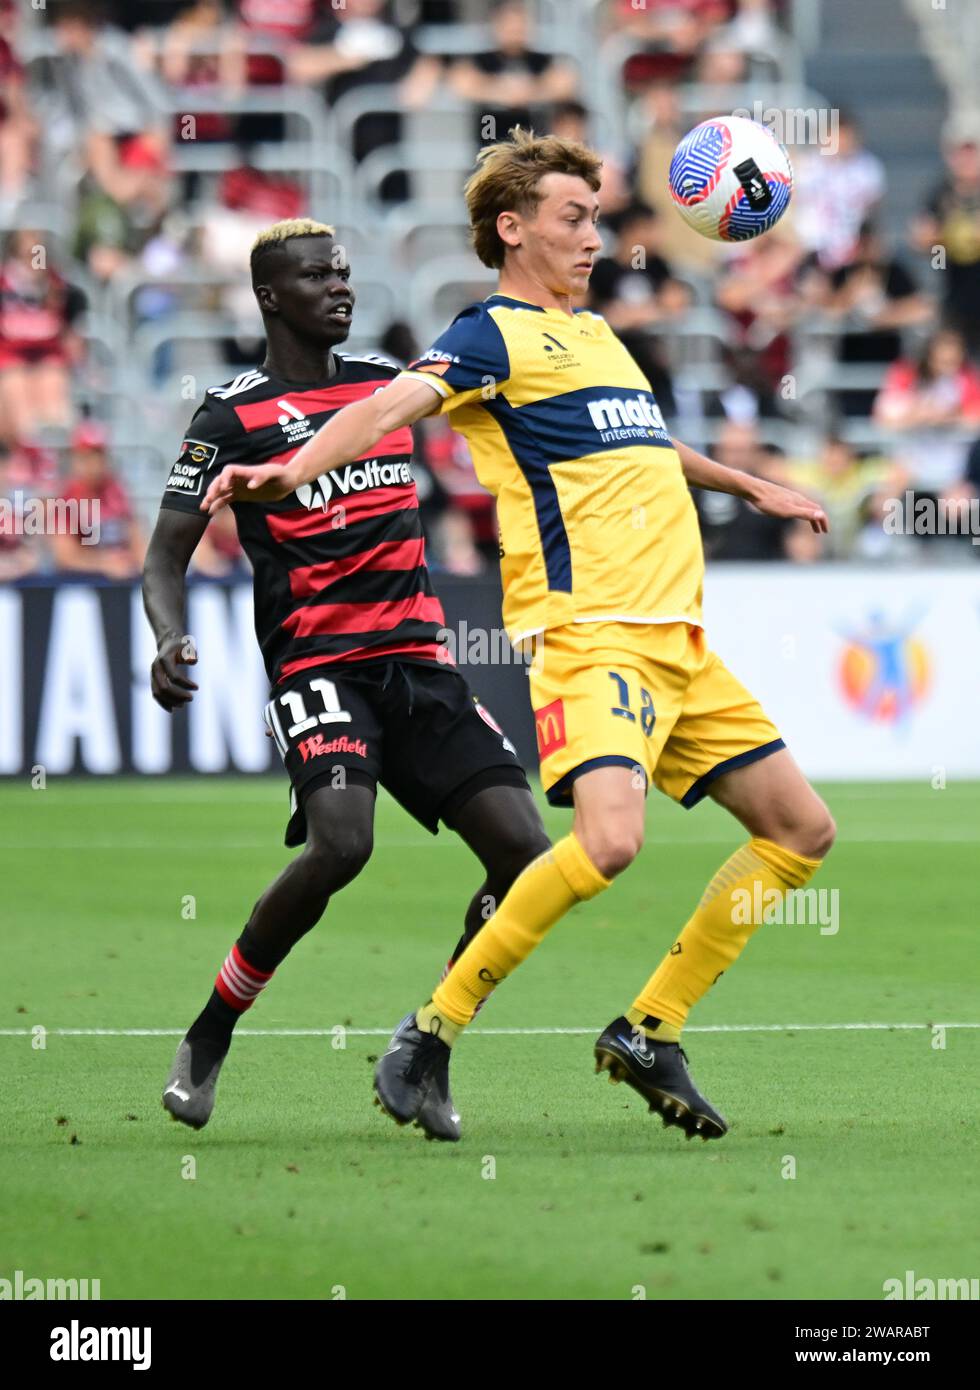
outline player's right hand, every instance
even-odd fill
[[[284,481],[282,464],[268,463],[255,466],[227,465],[210,484],[201,504],[201,510],[213,515],[234,501],[263,502],[276,501],[288,496],[293,489],[292,484]]]
[[[181,667],[197,664],[197,655],[193,640],[189,635],[168,637],[161,645],[151,667],[151,689],[154,700],[170,713],[190,702],[199,686],[181,673]]]

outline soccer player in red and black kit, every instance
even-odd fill
[[[445,620],[427,571],[411,462],[412,432],[404,427],[379,440],[369,452],[273,503],[234,506],[239,536],[254,569],[255,626],[272,688],[264,716],[291,778],[291,812],[285,844],[306,846],[261,896],[218,974],[211,996],[180,1045],[162,1099],[171,1116],[199,1129],[211,1116],[216,1082],[236,1023],[298,940],[317,923],[331,897],[358,875],[371,853],[375,793],[379,782],[433,834],[442,820],[459,834],[481,861],[486,877],[469,906],[456,956],[483,924],[485,902],[501,900],[514,879],[549,843],[522,768],[511,746],[452,665],[437,638]],[[340,407],[381,390],[399,370],[379,356],[348,357],[333,350],[349,335],[354,299],[348,263],[329,226],[307,220],[278,223],[258,236],[251,255],[252,282],[268,336],[264,363],[205,394],[171,471],[144,566],[144,602],[159,647],[150,673],[154,698],[169,712],[183,707],[197,689],[184,668],[196,658],[184,627],[185,573],[208,522],[200,501],[225,464],[285,463]],[[460,1129],[444,1068],[429,1087],[424,1127],[428,1134],[455,1141]]]

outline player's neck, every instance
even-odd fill
[[[339,369],[339,363],[333,352],[318,345],[307,344],[297,340],[275,341],[270,336],[262,369],[284,381],[303,384],[321,382],[336,375]]]
[[[569,294],[557,294],[531,278],[517,273],[504,271],[500,277],[497,293],[527,303],[533,304],[545,309],[560,311],[571,317],[573,313],[573,296]]]

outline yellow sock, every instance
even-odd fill
[[[765,902],[767,892],[776,889],[779,893],[805,885],[822,861],[805,858],[766,839],[754,838],[730,857],[710,882],[697,908],[625,1017],[651,1037],[666,1041],[677,1041],[690,1009],[739,955],[763,917],[741,909],[745,903]],[[749,894],[735,898],[740,889]]]
[[[434,993],[431,1001],[416,1013],[417,1025],[424,1031],[437,1032],[450,1046],[459,1030],[471,1020],[478,1004],[529,955],[550,928],[578,902],[589,899],[610,885],[611,881],[598,872],[574,834],[570,834],[532,862],[517,878],[490,920],[482,927]]]

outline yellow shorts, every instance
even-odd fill
[[[698,803],[716,777],[786,746],[760,705],[706,646],[702,629],[683,623],[653,625],[595,621],[549,630],[537,639],[535,659],[529,671],[543,786],[552,805],[571,806],[575,778],[601,765],[636,767],[649,788],[650,782],[687,808]]]

